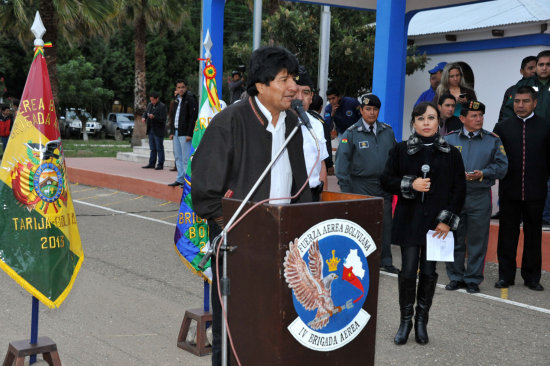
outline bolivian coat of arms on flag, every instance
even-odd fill
[[[18,112],[0,168],[0,267],[19,284],[48,307],[58,307],[69,293],[84,258],[73,205],[66,178],[66,169],[60,135],[50,83],[42,46],[37,46],[21,100]]]

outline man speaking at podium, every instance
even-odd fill
[[[227,194],[239,200],[245,197],[298,122],[296,114],[289,110],[291,102],[298,90],[294,78],[298,71],[298,62],[295,56],[283,47],[262,47],[252,53],[248,70],[247,90],[249,97],[224,109],[212,119],[193,157],[192,166],[192,200],[195,212],[201,217],[208,219],[210,240],[214,238],[220,233],[223,226],[222,205],[222,198]],[[289,203],[292,195],[296,194],[307,179],[306,165],[304,160],[302,132],[299,128],[296,134],[252,197],[251,201],[287,197],[283,200],[269,201],[273,203]],[[222,314],[220,300],[218,296],[216,272],[221,268],[221,263],[213,255],[212,260],[213,281],[212,286],[213,337],[212,356],[212,365],[221,365],[221,340]],[[295,201],[300,202],[311,202],[311,190],[307,187]]]

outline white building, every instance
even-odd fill
[[[468,65],[473,73],[473,86],[479,100],[486,105],[484,129],[492,130],[498,118],[504,92],[510,86],[516,83],[521,77],[519,72],[521,61],[524,57],[537,54],[544,49],[550,49],[550,0],[497,0],[461,6],[424,11],[413,16],[409,24],[408,35],[409,42],[413,41],[419,51],[426,52],[430,59],[424,71],[418,71],[406,78],[403,121],[403,140],[410,135],[410,117],[414,104],[421,93],[429,87],[429,75],[427,71],[441,61],[452,62],[462,62]]]

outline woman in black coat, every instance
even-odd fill
[[[426,328],[430,308],[437,283],[436,262],[426,260],[426,235],[429,229],[435,231],[434,236],[445,238],[450,230],[456,230],[466,191],[464,166],[460,152],[454,147],[448,144],[438,133],[439,112],[434,103],[422,102],[413,109],[411,122],[414,132],[408,140],[397,144],[391,152],[381,179],[382,186],[386,191],[399,196],[395,211],[392,228],[392,243],[401,245],[402,261],[402,269],[398,276],[399,298],[401,317],[400,327],[394,339],[397,345],[406,343],[412,327],[413,310],[416,295],[417,303],[415,321],[415,339],[418,344],[427,344],[429,340]],[[416,276],[419,268],[420,270],[417,295],[416,293]],[[429,166],[429,170],[424,177],[422,166]]]

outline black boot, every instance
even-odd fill
[[[429,316],[429,312],[432,302],[438,277],[437,273],[431,276],[427,276],[421,273],[419,277],[417,296],[417,302],[415,318],[415,339],[417,343],[424,345],[428,343],[429,339],[427,331],[427,325]]]
[[[402,345],[406,343],[412,328],[412,319],[414,311],[414,307],[416,287],[416,278],[407,278],[402,275],[402,273],[399,273],[398,278],[399,301],[400,309],[400,326],[394,338],[394,343],[397,345]]]

